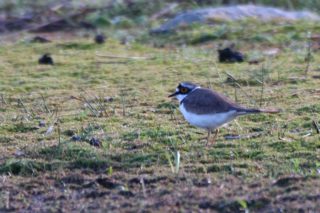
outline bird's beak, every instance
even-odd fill
[[[168,97],[172,97],[178,95],[180,93],[176,91],[176,92],[173,93],[168,96]]]

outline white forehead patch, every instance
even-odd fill
[[[179,86],[177,87],[185,87],[191,89],[195,88],[199,88],[201,87],[197,85],[192,83],[186,82],[181,82]]]
[[[184,83],[184,82],[180,84],[182,87],[188,87],[191,86],[187,83]]]

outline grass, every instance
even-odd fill
[[[273,185],[267,192],[259,191],[263,196],[257,200],[244,194],[228,194],[228,178],[236,179],[235,189],[242,184],[247,195],[253,192],[247,188],[251,182],[259,181],[266,190],[270,181],[275,181],[284,176],[319,177],[319,161],[320,137],[313,125],[313,120],[319,121],[319,79],[311,77],[319,74],[319,56],[314,53],[307,78],[303,78],[305,65],[302,59],[305,53],[303,32],[318,30],[314,25],[297,24],[277,27],[277,35],[269,31],[273,25],[259,26],[241,24],[241,31],[231,23],[225,26],[227,36],[207,37],[205,28],[197,27],[161,38],[156,38],[145,35],[129,45],[123,45],[111,38],[103,45],[93,45],[91,39],[80,38],[69,41],[56,41],[46,44],[30,44],[23,41],[1,45],[0,56],[0,113],[0,172],[12,184],[46,178],[48,185],[54,185],[49,177],[52,173],[57,181],[71,173],[80,172],[83,177],[93,181],[96,175],[111,177],[123,183],[130,190],[140,193],[138,187],[130,185],[130,180],[137,174],[149,174],[153,177],[166,176],[167,184],[156,183],[172,194],[184,192],[184,184],[206,177],[215,180],[214,184],[227,184],[225,194],[230,200],[218,199],[220,203],[210,204],[195,198],[193,209],[214,209],[228,212],[243,209],[257,210],[270,204],[273,197],[263,198],[265,192],[269,195],[282,194]],[[214,89],[249,107],[279,107],[284,111],[276,115],[253,115],[239,118],[226,128],[222,128],[215,144],[204,148],[206,132],[187,125],[177,108],[178,103],[167,98],[181,80],[192,81]],[[216,47],[227,40],[237,41],[238,48],[249,54],[261,53],[268,48],[280,48],[280,53],[275,57],[266,57],[259,65],[239,64],[221,64],[217,62]],[[37,59],[44,52],[50,52],[55,62],[54,66],[37,65]],[[259,137],[229,141],[223,138],[226,134],[245,135],[259,132]],[[24,202],[15,199],[11,205],[17,209],[32,203],[27,197]],[[151,45],[156,41],[167,42],[164,48],[158,48]],[[90,140],[94,137],[102,143],[99,147],[90,145]],[[228,73],[236,79],[238,86],[228,82]],[[103,55],[124,56],[129,58],[108,58]],[[212,29],[213,34],[221,31],[221,25]],[[205,34],[206,42],[198,42],[201,34]],[[150,59],[129,59],[136,56],[151,57]],[[307,186],[307,191],[299,188],[301,196],[313,187]],[[267,35],[268,39],[256,39],[258,35]],[[197,45],[178,46],[182,43],[197,43]],[[254,31],[249,37],[242,35],[243,30],[249,34]],[[173,179],[187,177],[186,182]],[[315,184],[320,184],[315,179],[309,178]],[[181,204],[182,209],[192,204]],[[13,186],[4,190],[16,190]],[[39,126],[40,121],[44,122],[45,126]],[[79,136],[76,141],[72,136]]]

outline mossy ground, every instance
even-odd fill
[[[211,27],[210,38],[208,29],[197,27],[182,30],[176,34],[159,37],[140,35],[136,42],[125,45],[110,37],[104,45],[94,44],[91,38],[56,39],[49,44],[36,44],[27,42],[23,39],[13,43],[2,43],[0,53],[0,133],[1,211],[53,212],[62,211],[99,211],[103,209],[113,211],[207,211],[239,212],[248,209],[253,211],[314,210],[319,209],[320,136],[313,124],[320,121],[320,92],[319,88],[320,58],[317,51],[313,50],[310,68],[305,77],[307,32],[317,33],[318,28],[311,24],[288,24],[276,27],[272,25],[250,22],[237,26],[231,23],[224,26],[228,33],[214,33],[222,30],[221,26]],[[206,132],[188,125],[177,109],[178,102],[167,98],[180,81],[192,81],[220,92],[248,107],[281,108],[283,112],[273,115],[253,115],[239,118],[226,128],[222,128],[215,143],[205,148]],[[265,59],[257,65],[242,64],[222,64],[217,62],[216,48],[225,41],[237,43],[237,47],[251,57],[257,57]],[[37,61],[41,54],[51,52],[55,65],[38,65]],[[272,56],[263,56],[263,51],[271,48],[279,48],[279,54]],[[241,135],[243,139],[227,140],[227,135]],[[237,80],[236,84],[227,79],[230,74]],[[99,141],[98,146],[93,146],[92,137]],[[179,166],[176,159],[178,151],[181,156]],[[202,35],[206,38],[205,42],[200,39]],[[242,32],[252,36],[244,36]]]

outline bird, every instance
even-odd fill
[[[219,62],[224,63],[232,63],[239,62],[239,63],[244,61],[244,56],[241,52],[235,51],[230,47],[231,48],[227,47],[229,48],[222,49],[218,49]]]
[[[47,43],[52,42],[50,40],[44,37],[40,36],[35,36],[31,41],[31,42],[38,43]]]
[[[50,54],[48,53],[43,54],[38,60],[39,65],[40,64],[49,65],[54,65],[53,59],[52,58]]]
[[[208,146],[211,132],[215,129],[215,134],[213,139],[213,143],[217,136],[219,127],[223,126],[237,117],[243,115],[259,113],[277,113],[282,110],[276,109],[265,109],[247,108],[236,103],[231,100],[225,96],[217,92],[207,88],[203,88],[196,84],[189,82],[181,82],[177,87],[174,93],[171,94],[167,97],[176,97],[179,102],[179,109],[182,114],[187,121],[192,125],[201,128],[206,129],[208,133],[206,146]]]

